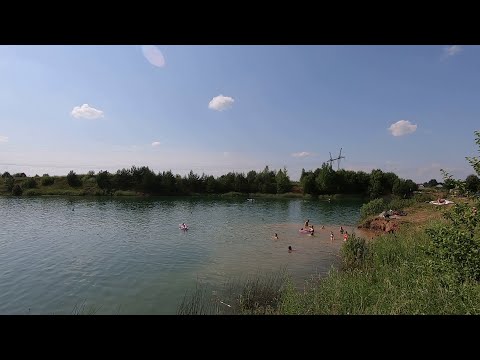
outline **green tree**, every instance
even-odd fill
[[[384,194],[384,188],[383,171],[379,169],[376,169],[371,171],[370,177],[369,188],[369,194],[371,199],[381,198]]]
[[[12,192],[12,190],[14,186],[14,182],[15,182],[14,178],[10,176],[11,177],[6,177],[4,181],[6,189],[8,192]]]
[[[12,195],[17,196],[21,196],[23,192],[23,189],[19,186],[21,185],[15,184],[12,189]]]
[[[112,189],[111,175],[106,171],[101,171],[97,174],[96,179],[96,181],[98,186],[103,192],[105,195],[105,192],[110,192]]]
[[[79,187],[81,184],[81,182],[79,178],[76,173],[72,170],[68,173],[67,178],[67,183],[72,187]]]
[[[287,170],[284,166],[283,172],[281,169],[277,172],[276,179],[277,189],[277,193],[280,194],[288,192],[291,190],[292,186],[291,182],[288,176]]]
[[[467,177],[465,182],[466,188],[466,189],[472,193],[474,193],[478,191],[480,187],[480,180],[477,175],[472,174],[468,176]]]
[[[316,177],[315,180],[317,184],[318,191],[322,194],[331,194],[335,192],[336,184],[336,176],[335,172],[329,164],[323,163],[321,168]]]

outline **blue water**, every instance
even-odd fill
[[[323,276],[338,260],[337,254],[342,243],[338,230],[340,224],[351,232],[359,216],[360,202],[287,199],[259,199],[255,201],[196,198],[130,198],[100,199],[52,197],[26,198],[0,197],[0,314],[70,314],[79,309],[100,314],[174,314],[186,291],[195,287],[196,282],[217,286],[234,277],[277,271],[285,267],[299,286],[311,276]],[[316,233],[314,238],[297,232],[307,218],[315,225]],[[184,221],[190,229],[187,233],[177,227]],[[332,243],[329,238],[330,230],[334,231],[337,239]],[[286,250],[290,244],[297,251],[290,253]],[[275,232],[280,236],[278,240],[272,239]]]

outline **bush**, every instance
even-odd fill
[[[25,189],[32,189],[37,187],[37,183],[35,179],[33,178],[29,178],[22,183],[22,187]]]
[[[12,177],[6,177],[4,181],[6,189],[8,192],[12,192],[12,190],[14,186],[14,178]]]
[[[386,204],[384,198],[379,198],[381,199],[376,199],[369,202],[365,204],[363,204],[360,210],[360,214],[362,218],[365,218],[372,215],[376,215],[380,213],[385,210]]]
[[[17,196],[21,196],[23,192],[22,187],[21,189],[20,185],[17,184],[13,186],[12,191],[12,195]]]
[[[471,207],[466,204],[458,204],[444,214],[445,218],[449,220],[450,224],[444,225],[438,225],[427,229],[426,232],[430,237],[432,241],[430,245],[426,248],[427,253],[432,257],[431,267],[437,272],[446,275],[450,280],[463,282],[469,280],[480,281],[480,240],[476,232],[480,223],[480,215],[474,213]]]
[[[343,263],[345,269],[350,269],[361,268],[365,263],[366,257],[368,253],[368,245],[364,238],[356,237],[355,234],[351,234],[349,238],[345,243],[341,250]]]
[[[432,201],[436,199],[434,195],[430,193],[422,192],[423,193],[419,193],[415,194],[413,198],[415,202],[420,203],[422,203]]]
[[[81,182],[79,178],[76,173],[72,170],[71,170],[67,176],[67,183],[72,187],[79,187],[81,184]]]
[[[54,178],[47,175],[47,176],[42,178],[41,183],[44,186],[48,186],[53,185],[55,180]]]
[[[393,198],[388,205],[388,208],[394,210],[403,210],[403,209],[413,205],[415,200],[411,199]]]

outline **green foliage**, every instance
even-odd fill
[[[107,172],[109,171],[100,171],[96,177],[96,181],[99,188],[105,193],[106,191],[110,191],[112,188],[111,175]]]
[[[68,173],[67,178],[67,182],[69,186],[73,187],[77,187],[81,186],[81,182],[77,174],[72,170]]]
[[[13,176],[8,172],[4,172],[2,175],[3,178],[10,178]]]
[[[448,224],[437,225],[426,230],[432,241],[426,249],[432,259],[430,263],[431,267],[438,273],[445,274],[449,281],[459,282],[472,281],[480,281],[480,236],[479,232],[480,218],[477,210],[466,204],[456,204],[450,209],[443,214]],[[456,180],[447,172],[442,169],[445,184],[449,183],[449,187],[459,190],[461,193],[465,193],[468,188],[467,181]],[[466,158],[478,173],[478,158]],[[480,146],[480,132],[476,131],[476,144]],[[472,177],[468,185],[472,186]]]
[[[412,199],[406,199],[395,197],[387,204],[388,209],[397,210],[402,210],[413,205],[416,201]]]
[[[386,206],[386,201],[382,198],[378,198],[380,199],[375,199],[365,204],[363,204],[360,210],[360,214],[362,219],[372,215],[376,215],[380,213],[385,210]]]
[[[465,184],[467,190],[472,193],[476,193],[479,189],[480,191],[480,179],[475,175],[473,174],[466,177]]]
[[[15,181],[13,177],[9,176],[10,177],[6,177],[4,181],[6,189],[9,193],[11,193],[14,186],[14,183]]]
[[[425,182],[423,185],[426,187],[430,187],[432,188],[438,185],[438,181],[436,179],[432,179],[430,180],[428,181],[430,182]]]
[[[301,184],[303,188],[303,193],[306,194],[318,194],[317,187],[315,180],[315,176],[310,172],[303,177],[301,181]]]
[[[435,195],[430,193],[422,192],[420,193],[418,193],[414,194],[413,198],[416,203],[422,203],[432,201],[436,199]]]
[[[276,177],[277,190],[277,194],[282,194],[291,191],[292,187],[292,186],[291,182],[288,176],[287,170],[284,166],[283,172],[281,169],[277,172]]]
[[[437,272],[446,273],[450,279],[462,282],[468,280],[480,281],[480,239],[477,232],[480,222],[479,214],[474,212],[472,208],[466,204],[458,204],[444,214],[445,218],[449,221],[444,225],[437,225],[426,230],[432,241],[431,245],[426,249],[432,258],[431,265]]]
[[[480,176],[480,159],[477,157],[466,157],[467,160],[473,168],[478,176]],[[476,143],[478,147],[477,151],[480,153],[480,130],[479,132],[478,130],[474,132],[475,136],[475,143]]]
[[[19,184],[15,184],[12,189],[12,195],[17,196],[21,196],[23,192],[23,191],[20,185]]]
[[[22,188],[25,189],[33,189],[37,187],[37,183],[35,179],[33,178],[27,178],[22,184]]]
[[[345,269],[350,269],[361,268],[365,265],[365,261],[368,254],[368,246],[364,238],[358,237],[354,235],[356,234],[351,234],[348,239],[345,243],[341,250],[343,263]]]
[[[49,186],[54,184],[56,178],[48,176],[48,174],[42,178],[41,183],[42,186]]]
[[[369,191],[370,197],[371,199],[375,199],[379,198],[383,196],[385,192],[384,181],[383,173],[381,169],[371,170],[370,178]]]

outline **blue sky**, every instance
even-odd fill
[[[376,167],[422,183],[434,177],[441,181],[440,168],[447,169],[457,177],[464,178],[473,171],[464,158],[476,154],[473,131],[480,129],[480,46],[201,46],[58,46],[0,46],[0,171],[25,172],[29,175],[65,175],[72,169],[79,173],[146,165],[156,171],[170,170],[183,175],[190,170],[217,176],[232,171],[262,170],[267,164],[272,170],[286,167],[293,180],[298,180],[302,168],[315,169],[343,148],[342,168],[369,171]]]

